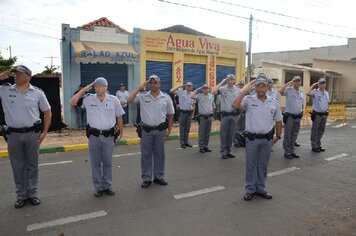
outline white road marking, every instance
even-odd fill
[[[336,125],[331,128],[339,128],[347,125],[349,123],[342,123],[337,125]]]
[[[356,128],[356,125],[355,125],[350,128]]]
[[[192,145],[194,149],[195,148],[199,146],[200,145]],[[183,150],[183,148],[179,148],[181,147],[177,148],[174,149],[178,150]],[[188,147],[184,149],[189,149],[189,147]]]
[[[44,163],[37,165],[39,166],[48,166],[53,165],[66,164],[74,162],[72,161],[63,161],[61,162]]]
[[[43,229],[61,225],[77,222],[85,220],[94,219],[92,218],[102,217],[107,215],[107,212],[105,211],[98,211],[96,212],[95,212],[79,215],[62,218],[51,221],[40,223],[32,224],[27,226],[27,230],[28,232],[40,229]]]
[[[142,153],[140,152],[137,152],[133,153],[129,153],[123,154],[113,155],[113,157],[117,157],[128,156],[138,155]]]
[[[301,169],[297,167],[292,166],[294,167],[292,167],[288,168],[273,172],[267,174],[268,177],[271,177],[284,174],[297,170]]]
[[[326,123],[326,126],[328,126],[332,124],[333,123]]]
[[[209,188],[194,191],[186,193],[178,194],[179,195],[174,195],[174,198],[178,200],[185,198],[192,197],[200,195],[205,194],[212,192],[219,191],[225,189],[225,187],[223,186],[217,186]]]
[[[325,160],[328,161],[336,160],[344,157],[350,156],[348,154],[344,153],[342,154],[331,157],[323,159]]]
[[[300,134],[310,133],[312,131],[308,130],[306,131],[301,131]]]

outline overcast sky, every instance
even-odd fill
[[[134,27],[145,29],[154,30],[180,24],[219,38],[248,42],[248,20],[236,17],[219,14],[204,10],[173,5],[154,0],[108,0],[104,1],[90,0],[0,0],[0,52],[5,57],[9,57],[9,45],[12,49],[12,55],[18,57],[18,63],[27,65],[35,72],[43,71],[45,65],[50,65],[52,55],[54,65],[60,65],[60,51],[61,23],[67,23],[74,28],[105,16],[131,33]],[[253,33],[252,52],[256,52],[307,49],[312,47],[347,44],[347,38],[356,37],[356,2],[351,0],[220,0],[240,5],[245,7],[228,5],[209,0],[166,0],[174,2],[212,9],[236,16],[249,17],[251,13],[256,20],[269,22],[337,36],[341,36],[341,38],[309,33],[254,21],[253,26]],[[286,15],[291,17],[284,17],[247,8],[255,8]],[[309,21],[298,20],[293,17],[308,19]],[[326,24],[319,24],[314,21],[322,22]]]

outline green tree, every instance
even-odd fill
[[[45,70],[41,73],[46,74],[54,74],[59,68],[59,66],[55,67],[57,66],[52,65],[50,66],[45,66]]]
[[[17,59],[16,57],[5,59],[0,53],[0,72],[1,72],[12,69]]]

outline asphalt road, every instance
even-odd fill
[[[39,190],[42,204],[36,207],[28,205],[21,209],[14,209],[15,195],[11,167],[8,159],[0,159],[0,235],[68,235],[295,235],[356,235],[356,121],[345,124],[336,123],[328,126],[323,142],[326,152],[317,154],[311,152],[309,139],[310,129],[302,129],[298,141],[302,146],[296,149],[302,158],[289,160],[283,158],[282,141],[274,146],[268,173],[267,190],[273,194],[273,200],[267,200],[257,197],[250,202],[243,201],[244,187],[245,160],[244,149],[233,149],[238,158],[225,160],[220,159],[219,151],[219,140],[217,136],[212,137],[211,142],[212,153],[199,154],[197,147],[183,150],[177,149],[178,141],[166,142],[166,178],[170,185],[164,187],[153,185],[146,189],[141,189],[139,145],[120,146],[116,148],[113,160],[113,187],[117,194],[113,197],[105,196],[98,199],[94,197],[87,151],[41,155]],[[197,138],[191,141],[197,145]]]

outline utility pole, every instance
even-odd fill
[[[12,58],[12,56],[11,45],[8,47],[10,58]]]
[[[251,64],[252,54],[251,50],[252,40],[252,29],[253,17],[251,13],[249,20],[249,35],[248,50],[247,54],[248,58],[248,68],[247,77],[248,81],[246,82],[249,82],[251,78]]]
[[[49,57],[43,57],[46,58],[50,58],[51,60],[51,68],[53,65],[53,59],[55,58],[59,58],[57,57],[51,56]]]

